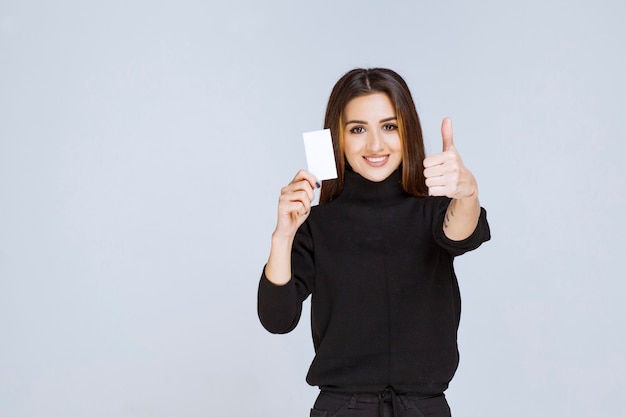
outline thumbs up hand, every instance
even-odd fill
[[[477,197],[477,183],[471,171],[465,167],[457,150],[454,144],[451,119],[446,117],[443,121],[441,126],[443,148],[441,153],[434,154],[428,157],[423,161],[426,184],[429,189],[429,194],[433,196],[445,196],[455,199],[462,199],[470,197]]]

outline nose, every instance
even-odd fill
[[[384,148],[384,139],[380,131],[374,130],[375,131],[370,131],[367,140],[367,150],[371,152],[381,152]]]

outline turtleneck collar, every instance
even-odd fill
[[[409,195],[402,189],[401,177],[401,172],[399,168],[388,176],[385,180],[378,182],[374,182],[367,179],[352,170],[346,169],[344,175],[344,187],[339,199],[346,199],[366,201],[382,201],[396,199]]]

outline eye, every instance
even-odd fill
[[[350,129],[349,132],[355,134],[363,133],[365,132],[365,128],[361,126],[357,126]]]
[[[382,129],[387,131],[391,131],[399,129],[398,128],[398,126],[394,124],[386,124],[382,126]]]

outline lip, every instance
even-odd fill
[[[373,155],[363,156],[363,158],[368,165],[374,167],[380,167],[385,165],[389,159],[389,154],[385,155]]]

